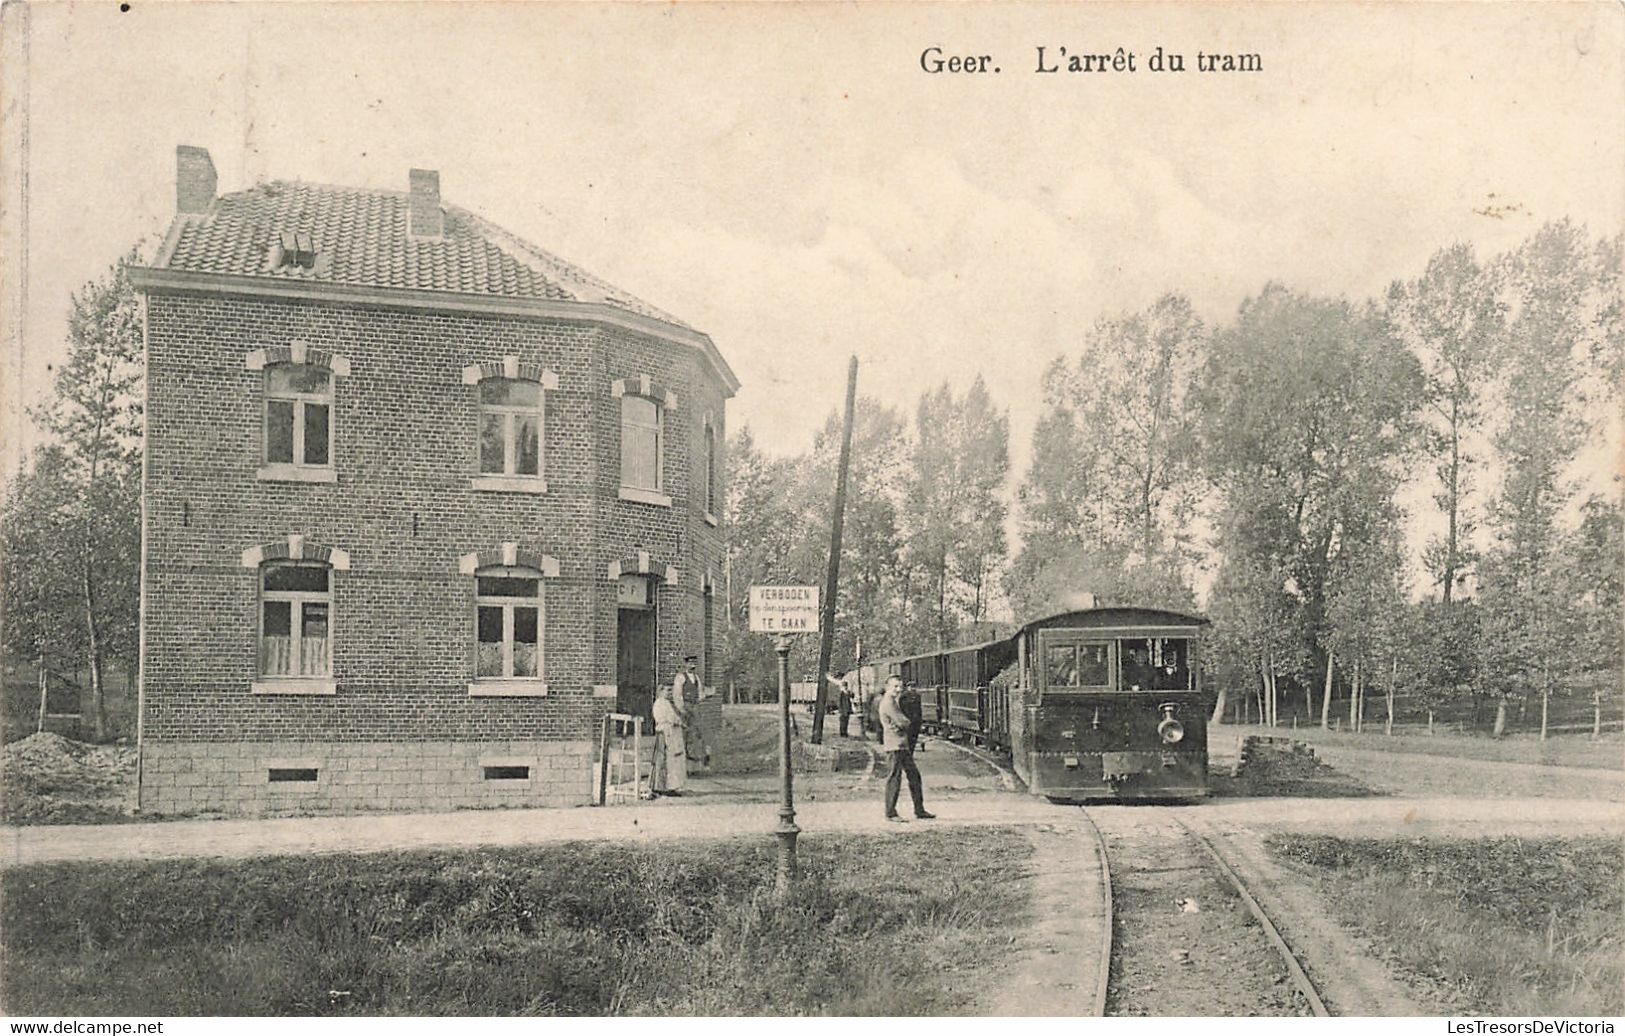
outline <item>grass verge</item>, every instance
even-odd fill
[[[1270,849],[1316,879],[1337,917],[1367,937],[1438,999],[1440,1009],[1499,1015],[1619,1015],[1624,1007],[1625,958],[1619,923],[1622,906],[1622,843],[1608,839],[1345,839],[1327,836],[1277,835],[1269,839]]]
[[[760,839],[651,844],[575,843],[537,849],[330,855],[233,861],[45,865],[8,871],[0,901],[0,978],[5,1012],[13,1015],[656,1014],[934,1014],[968,1010],[978,988],[997,977],[987,965],[1023,920],[1028,890],[1008,878],[1032,852],[1019,830],[962,829],[871,838],[824,836],[801,843],[802,882],[782,902],[772,894],[773,847]]]

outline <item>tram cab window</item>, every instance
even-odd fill
[[[1150,638],[1126,638],[1119,641],[1120,674],[1119,688],[1127,691],[1164,690],[1185,690],[1191,688],[1189,662],[1189,641],[1184,638]]]
[[[1052,690],[1084,689],[1097,690],[1107,689],[1110,684],[1109,644],[1102,642],[1088,643],[1052,644],[1047,647],[1045,656],[1046,686]]]

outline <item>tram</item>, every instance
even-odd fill
[[[861,684],[877,689],[888,675],[898,675],[920,693],[924,728],[936,735],[986,746],[1004,754],[1032,793],[1061,801],[1190,799],[1208,794],[1207,723],[1211,701],[1201,685],[1199,646],[1208,619],[1172,611],[1138,607],[1095,607],[1057,613],[1025,624],[1008,639],[910,656],[877,660],[862,668]]]

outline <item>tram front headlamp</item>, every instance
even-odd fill
[[[1158,736],[1164,744],[1173,745],[1182,741],[1185,731],[1182,723],[1174,717],[1177,706],[1174,702],[1161,705],[1162,717],[1156,728]]]

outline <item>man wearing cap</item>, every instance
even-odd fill
[[[702,767],[708,768],[710,764],[710,751],[698,723],[697,709],[701,693],[701,682],[696,674],[698,656],[690,655],[684,657],[684,664],[673,679],[673,701],[682,712],[687,734],[687,743],[689,758],[699,761]]]
[[[891,676],[886,681],[884,693],[880,701],[879,714],[883,735],[881,751],[891,754],[892,763],[886,784],[885,799],[885,814],[888,821],[906,822],[896,811],[903,776],[907,777],[916,819],[933,819],[934,815],[924,809],[922,779],[913,759],[913,751],[910,741],[910,719],[903,710],[900,699],[904,684],[899,676]]]

